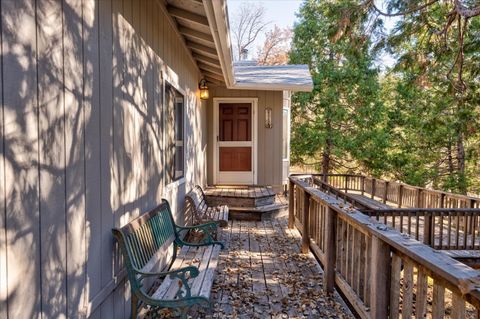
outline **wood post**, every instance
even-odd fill
[[[291,229],[293,229],[295,225],[295,184],[291,181],[289,181],[289,190],[288,188],[289,196],[289,210],[288,227]]]
[[[363,197],[365,190],[365,176],[362,176],[361,179],[361,194]]]
[[[326,232],[325,253],[326,255],[324,269],[324,290],[328,293],[333,293],[335,285],[335,275],[336,253],[336,229],[337,215],[336,211],[327,206],[325,228]]]
[[[390,301],[390,279],[391,266],[390,247],[379,238],[375,236],[372,236],[371,241],[370,279],[371,291],[370,298],[371,318],[380,319],[388,318],[389,312],[388,308]]]
[[[371,192],[372,190],[371,198],[374,199],[376,190],[375,187],[376,189],[376,179],[374,178],[372,178],[372,183]]]
[[[349,177],[347,174],[345,177],[345,186],[344,184],[345,189],[345,193],[349,192],[348,191],[348,185]]]
[[[398,208],[401,208],[403,203],[403,186],[401,183],[399,186],[398,203]]]
[[[424,238],[423,240],[424,244],[429,245],[429,247],[432,243],[432,236],[433,230],[432,232],[434,226],[433,221],[433,214],[431,213],[426,213],[424,219]]]
[[[304,189],[303,208],[303,219],[302,240],[302,250],[301,248],[302,253],[307,253],[309,252],[310,244],[309,229],[309,225],[310,213],[309,215],[310,207],[310,194],[306,191]]]
[[[383,197],[383,203],[386,204],[388,195],[388,190],[389,182],[387,181],[385,181],[385,187]]]
[[[422,208],[422,189],[418,188],[420,189],[417,189],[416,208]]]
[[[439,207],[441,208],[445,208],[445,195],[443,192],[440,196],[440,202]]]

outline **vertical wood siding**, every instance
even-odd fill
[[[208,101],[208,118],[211,119],[208,123],[208,174],[208,184],[213,184],[213,160],[214,152],[213,147],[214,143],[213,128],[213,123],[216,119],[213,118],[213,98],[232,97],[241,97],[258,98],[258,119],[257,142],[257,171],[257,183],[260,185],[272,185],[276,191],[282,191],[282,185],[282,121],[283,91],[230,90],[224,87],[212,86],[210,90],[210,98]],[[265,128],[265,109],[268,107],[272,108],[272,122],[273,126],[271,129]]]
[[[130,310],[128,284],[123,280],[122,261],[116,253],[110,228],[122,225],[156,205],[165,195],[178,212],[176,220],[182,222],[181,208],[184,193],[194,184],[206,184],[206,108],[202,106],[196,94],[199,75],[157,0],[9,0],[0,2],[1,35],[0,94],[2,101],[0,116],[0,212],[0,318],[128,318]],[[163,106],[162,75],[169,67],[178,77],[179,86],[186,94],[186,161],[185,182],[165,190],[163,179]]]

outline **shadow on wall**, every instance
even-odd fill
[[[0,171],[2,204],[5,215],[0,222],[0,318],[35,318],[42,314],[45,318],[74,317],[90,308],[111,310],[115,318],[128,317],[128,293],[122,284],[115,292],[115,277],[123,266],[114,251],[110,228],[123,224],[159,203],[162,196],[163,156],[162,115],[162,62],[158,54],[160,45],[153,35],[143,15],[153,17],[148,8],[156,3],[149,1],[72,1],[46,1],[21,0],[2,2],[2,68],[3,112],[0,119],[2,125],[3,160]],[[186,124],[187,135],[186,180],[204,185],[206,146],[202,135],[205,110],[201,110],[195,90],[197,80],[194,75],[186,94],[188,120]],[[192,186],[188,183],[181,191]]]

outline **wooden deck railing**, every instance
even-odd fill
[[[289,227],[297,227],[302,233],[302,251],[307,252],[310,248],[320,261],[324,269],[324,286],[326,291],[331,292],[336,284],[362,318],[409,318],[414,315],[418,318],[430,317],[442,318],[447,314],[452,318],[479,318],[480,300],[480,288],[479,272],[441,253],[422,243],[389,228],[384,224],[376,221],[345,202],[327,194],[314,187],[312,176],[290,176],[290,195]],[[348,188],[354,187],[347,181]]]
[[[418,208],[412,209],[389,209],[363,210],[362,212],[391,227],[402,233],[404,233],[438,250],[480,250],[480,209],[470,209]]]
[[[373,209],[358,199],[352,191],[366,196],[370,190],[365,191],[363,187],[363,176],[355,175],[333,175],[328,177],[328,182],[324,182],[319,176],[312,176],[310,182],[326,193],[342,199],[351,204],[367,215],[373,217],[391,227],[416,239],[436,249],[445,250],[475,250],[480,249],[480,208],[458,208],[458,201],[446,208],[436,208],[438,202],[430,200],[436,197],[436,191],[422,189],[423,199],[414,196],[418,191],[414,192],[398,183],[393,183],[377,180],[371,187],[377,195],[371,197],[386,203],[406,202],[408,206],[424,206],[428,208],[411,208]],[[462,200],[464,204],[468,198],[471,207],[478,207],[477,202],[480,199],[442,192],[437,192],[449,200],[449,204],[453,203],[452,197],[458,196],[457,200]]]
[[[346,192],[351,191],[355,191],[370,195],[371,198],[377,199],[385,203],[395,204],[399,208],[403,207],[408,208],[480,208],[480,198],[417,187],[402,183],[384,180],[360,175],[340,174],[331,174],[326,176],[328,184]],[[317,174],[316,177],[320,179],[321,174]]]

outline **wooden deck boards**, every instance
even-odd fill
[[[237,221],[230,221],[228,228],[223,230],[220,234],[221,239],[226,243],[226,249],[221,251],[218,269],[212,290],[213,309],[209,311],[197,308],[192,309],[189,314],[191,318],[273,318],[354,318],[337,293],[328,296],[322,289],[322,270],[312,254],[300,254],[301,237],[298,231],[287,229],[287,218],[257,222]]]
[[[222,239],[228,242],[227,249],[220,255],[220,266],[213,288],[212,299],[215,303],[213,313],[205,317],[222,318],[312,318],[331,317],[340,318],[351,317],[349,310],[344,308],[343,302],[336,296],[327,296],[322,289],[322,270],[312,254],[300,254],[300,234],[295,230],[287,229],[286,219],[282,219],[257,222],[235,221],[230,221],[230,227],[222,233]]]

